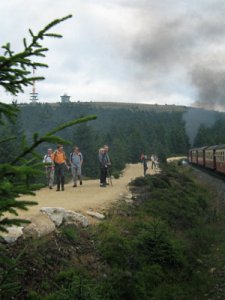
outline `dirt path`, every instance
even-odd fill
[[[31,218],[40,214],[40,208],[45,207],[62,207],[68,210],[71,210],[85,214],[86,211],[90,209],[100,212],[106,209],[112,202],[117,201],[122,194],[128,194],[129,192],[128,183],[133,179],[139,176],[143,176],[143,166],[140,162],[139,164],[129,164],[124,171],[122,176],[118,179],[113,179],[113,186],[108,186],[105,188],[99,188],[99,180],[89,180],[83,181],[83,185],[76,188],[72,188],[72,183],[65,185],[65,191],[56,192],[55,188],[51,190],[47,188],[44,188],[37,192],[35,196],[25,196],[21,197],[21,200],[30,200],[37,201],[39,204],[29,208],[29,211],[18,211],[20,218],[31,219]],[[147,173],[153,173],[153,171],[149,168]]]

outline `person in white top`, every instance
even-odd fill
[[[46,155],[45,155],[43,159],[43,163],[45,164],[46,173],[47,183],[50,189],[52,189],[54,182],[54,165],[53,156],[53,152],[51,148],[49,148]]]

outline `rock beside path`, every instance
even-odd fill
[[[40,210],[42,213],[47,214],[48,217],[53,221],[56,226],[60,226],[62,223],[64,219],[64,217],[66,210],[64,208],[58,207],[42,207]]]
[[[31,222],[29,225],[25,226],[23,230],[23,234],[25,238],[38,238],[47,235],[55,230],[55,225],[50,219],[48,216],[43,214],[44,215],[39,215],[34,217],[30,220]]]
[[[84,216],[83,215],[76,212],[70,210],[66,210],[64,216],[64,220],[65,224],[74,224],[79,226],[80,224],[83,227],[87,227],[89,224],[88,219]]]
[[[4,242],[8,243],[12,243],[16,241],[17,241],[17,239],[23,235],[23,228],[25,227],[17,226],[12,226],[7,228],[8,232],[6,233],[2,233],[2,234],[1,238],[5,241]]]
[[[59,226],[63,224],[70,224],[72,223],[79,226],[86,227],[90,224],[89,223],[86,217],[81,214],[71,210],[67,210],[63,208],[59,207],[42,207],[40,210],[42,213],[47,215],[56,226]]]
[[[90,216],[91,216],[100,220],[106,219],[105,218],[105,216],[103,214],[96,212],[88,210],[86,213]]]

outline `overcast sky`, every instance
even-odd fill
[[[48,69],[39,69],[35,75],[45,75],[46,81],[35,83],[40,102],[55,102],[60,100],[60,95],[66,94],[70,95],[72,101],[105,101],[186,105],[196,105],[219,109],[225,107],[225,0],[219,0],[125,0],[9,0],[0,2],[0,15],[1,23],[0,46],[10,41],[13,49],[18,51],[23,48],[22,37],[29,37],[28,28],[36,32],[52,20],[72,13],[74,17],[55,27],[55,32],[63,34],[63,39],[55,39],[47,40],[43,43],[50,49],[43,61],[49,65]],[[31,87],[17,97],[18,102],[29,102]],[[13,97],[0,89],[0,99],[4,102],[11,102]],[[2,49],[0,55],[3,55]]]

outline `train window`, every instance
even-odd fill
[[[216,157],[218,162],[224,162],[225,160],[225,151],[218,151],[220,152],[216,152]]]
[[[206,157],[208,160],[212,160],[213,158],[213,153],[210,151],[206,151]]]

